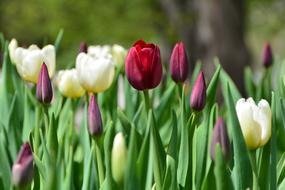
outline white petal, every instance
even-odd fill
[[[42,51],[41,49],[43,55],[43,59],[45,63],[46,64],[48,69],[49,75],[52,79],[53,76],[55,71],[56,63],[55,64],[56,60],[55,49],[53,45],[48,45],[44,47],[43,47]]]
[[[13,64],[17,63],[15,61],[15,51],[18,46],[18,44],[17,40],[13,38],[10,42],[8,47],[9,51],[9,55],[12,62]]]

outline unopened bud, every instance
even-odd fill
[[[103,131],[102,124],[102,120],[100,110],[98,104],[97,105],[96,99],[94,95],[92,95],[90,99],[88,110],[88,123],[89,131],[90,135],[94,136],[99,136],[101,135]]]
[[[53,92],[50,78],[49,76],[47,67],[45,63],[43,63],[41,67],[41,70],[38,77],[36,92],[36,96],[37,98],[41,103],[48,104],[51,102],[53,96]]]
[[[199,74],[197,79],[196,80],[192,89],[192,91],[190,99],[190,107],[195,111],[201,111],[204,107],[206,103],[206,85],[203,72],[202,70]]]

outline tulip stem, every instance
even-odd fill
[[[35,129],[34,134],[35,132],[34,137],[34,151],[36,155],[38,155],[38,151],[40,144],[40,131],[39,133],[40,125],[40,110],[38,106],[37,105],[35,112]]]
[[[99,146],[99,142],[97,141],[93,138],[92,139],[92,143],[94,147],[95,145],[95,153],[97,164],[98,169],[99,181],[100,187],[101,187],[104,181],[104,169],[103,164],[101,151]]]
[[[258,177],[256,165],[256,151],[251,151],[249,152],[250,156],[250,161],[252,166],[253,174],[253,190],[257,190],[259,189],[258,186]]]
[[[148,112],[151,107],[149,95],[148,90],[144,90],[143,93],[144,95],[145,107],[148,115]]]

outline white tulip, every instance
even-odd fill
[[[246,101],[243,97],[237,101],[236,106],[236,110],[238,118],[244,138],[248,148],[251,149],[255,149],[264,145],[267,143],[271,136],[271,120],[272,116],[271,109],[269,103],[265,100],[263,99],[256,105],[253,99],[249,97]]]
[[[95,58],[103,57],[110,58],[108,57],[112,56],[111,51],[111,46],[107,45],[99,46],[101,45],[97,45],[95,46],[89,46],[87,50],[87,54],[88,54]]]
[[[15,64],[15,51],[18,46],[18,44],[17,40],[13,38],[10,42],[8,46],[9,54],[12,64]]]
[[[54,74],[55,70],[55,49],[53,45],[48,45],[42,48],[43,49],[38,48],[38,46],[34,45],[29,46],[29,48],[27,48],[17,47],[14,52],[12,51],[13,47],[11,44],[10,51],[11,56],[10,54],[12,60],[16,65],[17,70],[20,76],[25,80],[29,82],[37,83],[37,81],[41,66],[44,61],[48,69],[49,75],[51,78]]]
[[[103,48],[101,49],[97,47],[90,50],[90,46],[88,49],[88,53],[87,54],[82,52],[77,56],[76,63],[76,68],[78,76],[79,81],[82,86],[86,91],[95,93],[102,92],[108,89],[111,85],[112,84],[115,72],[114,65],[112,60],[112,56]]]
[[[125,140],[123,135],[122,132],[118,132],[120,133],[117,133],[114,139],[111,159],[112,157],[112,164],[111,162],[112,168],[112,174],[114,178],[115,181],[120,184],[121,183],[123,182],[125,169],[127,158],[127,149]]]
[[[59,71],[57,79],[58,85],[59,90],[63,96],[73,98],[81,97],[84,93],[85,92],[81,85],[80,84],[77,75],[76,69],[72,69],[70,70],[63,70]]]
[[[120,68],[124,65],[126,56],[127,54],[127,50],[121,46],[116,44],[115,43],[112,47],[112,55],[114,63],[115,66],[119,68]]]

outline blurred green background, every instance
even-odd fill
[[[53,43],[59,30],[63,27],[64,31],[63,40],[57,57],[59,69],[75,60],[80,42],[85,41],[89,44],[109,44],[118,43],[128,48],[138,39],[142,38],[148,41],[152,41],[160,44],[165,63],[169,57],[171,49],[176,41],[181,40],[185,42],[192,62],[200,58],[204,63],[215,55],[219,56],[223,64],[243,65],[233,69],[233,75],[238,69],[241,73],[241,68],[248,64],[260,66],[262,49],[265,41],[270,41],[275,55],[284,55],[285,43],[285,0],[221,0],[217,1],[213,0],[81,0],[47,0],[43,1],[37,0],[0,0],[0,30],[8,40],[14,37],[22,44],[28,45],[34,43],[41,45],[47,43]],[[249,57],[245,59],[237,60],[241,57]],[[241,53],[237,52],[242,49]]]

